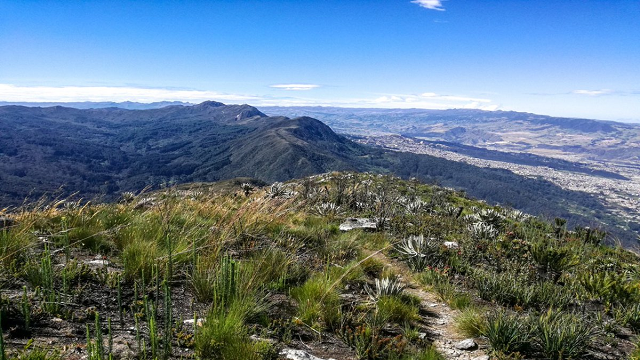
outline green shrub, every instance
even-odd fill
[[[244,269],[242,281],[247,285],[243,285],[252,288],[266,287],[277,290],[282,290],[294,283],[300,282],[300,280],[306,278],[308,270],[297,263],[295,255],[289,254],[279,248],[271,247],[259,252],[254,253],[249,260],[243,264]]]
[[[12,359],[19,360],[57,360],[62,359],[61,355],[55,350],[37,347],[31,348],[30,346],[21,352],[15,357]]]
[[[319,248],[319,256],[327,261],[340,263],[351,260],[357,257],[360,253],[359,236],[357,232],[349,232],[347,233],[343,233],[326,239],[324,245]]]
[[[142,278],[142,275],[149,279],[156,262],[160,255],[157,244],[153,242],[140,241],[138,242],[132,242],[126,245],[121,255],[124,267],[124,275],[127,280],[131,281]]]
[[[460,332],[466,336],[471,337],[477,337],[481,336],[486,333],[487,324],[487,320],[484,316],[478,309],[472,307],[468,307],[461,311],[460,314],[455,317],[455,323],[456,327]]]
[[[195,349],[196,353],[200,358],[207,359],[244,360],[257,360],[262,358],[259,353],[261,346],[249,339],[246,326],[244,322],[250,310],[241,302],[236,301],[228,305],[228,310],[221,306],[214,306],[210,311],[203,325],[197,332],[195,343]]]
[[[301,286],[291,289],[291,295],[298,303],[297,315],[300,321],[318,330],[329,328],[334,328],[339,322],[341,315],[339,294],[332,287],[334,282],[324,274],[320,273],[313,276],[309,279]]]
[[[517,305],[524,306],[528,306],[532,301],[535,295],[533,288],[526,285],[526,280],[519,277],[511,273],[491,274],[476,270],[473,274],[473,282],[475,287],[478,291],[478,295],[484,300],[497,302],[502,305],[511,306]]]
[[[493,351],[509,355],[515,353],[524,352],[530,348],[530,344],[529,340],[530,334],[530,330],[527,322],[523,319],[517,316],[508,314],[502,310],[498,310],[488,315],[486,319],[486,326],[483,335],[487,337],[489,343]]]
[[[380,277],[385,266],[382,262],[372,257],[368,257],[368,258],[361,262],[361,266],[364,273],[369,276],[374,277]]]
[[[381,335],[377,329],[363,324],[352,329],[351,327],[345,327],[339,331],[339,335],[345,343],[355,350],[357,358],[361,360],[369,360],[398,359],[404,352],[407,344],[405,339],[400,335],[393,337],[385,337]]]
[[[571,248],[556,243],[557,240],[545,239],[534,242],[530,249],[533,260],[538,264],[539,270],[542,275],[555,282],[557,282],[563,272],[577,265],[578,263],[578,259]]]
[[[637,334],[640,330],[640,304],[634,304],[629,306],[616,309],[615,314],[616,321],[622,326],[626,326],[633,330]]]
[[[574,359],[581,359],[586,353],[590,343],[595,334],[592,326],[576,316],[571,314],[549,309],[545,314],[533,319],[533,329],[534,335],[533,339],[534,348],[547,359],[553,360]]]
[[[624,305],[632,303],[638,299],[639,295],[639,291],[636,283],[629,281],[623,274],[619,274],[611,271],[601,271],[599,272],[582,272],[579,277],[579,281],[589,295],[602,302],[608,307],[616,304],[620,304]]]
[[[110,253],[115,248],[115,244],[108,239],[105,235],[101,233],[103,229],[86,226],[80,226],[68,230],[68,234],[64,234],[61,236],[69,236],[63,241],[67,244],[78,244],[83,247],[90,250],[95,253],[99,253],[103,254]]]
[[[419,319],[418,308],[412,304],[407,303],[398,297],[394,296],[381,296],[376,303],[376,307],[377,311],[382,317],[394,322],[401,324],[407,322]]]
[[[21,262],[26,259],[26,251],[35,240],[35,236],[28,231],[15,228],[10,230],[4,229],[0,229],[0,264],[7,267],[15,261]]]
[[[198,257],[192,272],[189,276],[189,283],[193,291],[193,293],[197,301],[204,302],[209,302],[213,301],[215,294],[216,272],[217,256],[215,255],[209,255]]]

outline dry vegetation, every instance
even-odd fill
[[[2,357],[24,359],[198,358],[207,359],[275,359],[282,348],[304,348],[318,356],[345,359],[442,359],[432,345],[428,317],[421,301],[404,289],[408,285],[434,292],[457,313],[456,324],[460,332],[475,338],[487,352],[501,359],[535,358],[558,359],[634,358],[637,333],[640,329],[640,263],[634,253],[601,245],[604,233],[584,227],[569,231],[561,218],[550,224],[517,211],[495,208],[466,198],[452,190],[378,175],[333,173],[262,188],[241,181],[167,189],[149,194],[124,194],[117,204],[91,204],[80,201],[43,202],[5,212],[13,224],[0,230]],[[341,232],[337,226],[348,216],[375,218],[378,230]],[[385,259],[406,263],[406,274],[396,272]]]

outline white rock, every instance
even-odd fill
[[[376,230],[377,226],[377,223],[367,218],[347,218],[339,227],[339,231],[349,231],[355,229],[361,229]]]
[[[297,360],[324,360],[308,353],[302,350],[290,349],[284,348],[280,353],[280,355],[285,357],[286,359]],[[333,359],[326,359],[329,360],[335,360]]]
[[[478,346],[477,345],[473,339],[469,338],[470,339],[466,339],[459,342],[454,345],[455,348],[461,350],[470,350],[474,349]]]
[[[275,344],[276,342],[276,340],[272,339],[258,337],[258,336],[254,334],[250,336],[250,340],[258,342],[266,342],[271,344]]]
[[[100,259],[102,260],[95,260],[87,261],[86,264],[92,266],[107,266],[109,265],[109,261]]]
[[[455,249],[459,248],[459,246],[457,242],[449,241],[447,241],[443,243],[444,246],[450,249]]]
[[[188,319],[183,321],[183,323],[186,325],[193,326],[195,321],[193,320],[195,319]],[[203,318],[198,318],[197,321],[198,326],[203,326],[204,322],[207,320]]]

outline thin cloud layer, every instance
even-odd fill
[[[441,0],[415,0],[410,2],[417,4],[422,7],[433,10],[444,11],[446,11],[445,10],[442,4]]]
[[[314,89],[320,87],[319,85],[311,84],[275,84],[277,85],[272,85],[269,87],[273,88],[290,91],[305,91]]]
[[[361,102],[365,103],[369,102],[373,107],[394,108],[414,108],[437,109],[445,109],[458,108],[488,110],[492,111],[499,109],[499,105],[492,103],[492,100],[487,99],[453,95],[444,95],[431,92],[427,92],[419,95],[387,95],[381,96],[371,101],[363,100]]]
[[[576,94],[594,96],[604,95],[612,93],[613,91],[609,89],[601,89],[599,90],[576,90],[571,93]]]
[[[120,87],[97,86],[93,87],[64,86],[60,87],[44,86],[19,86],[8,84],[0,84],[0,101],[9,102],[121,102],[129,101],[145,103],[165,101],[177,101],[197,103],[209,100],[214,100],[229,103],[248,103],[255,106],[327,106],[369,108],[413,108],[436,109],[465,108],[471,109],[494,110],[500,108],[489,99],[455,95],[449,95],[427,92],[420,94],[384,94],[371,98],[343,98],[339,99],[285,96],[269,96],[230,94],[204,90],[182,90],[154,88]],[[283,84],[276,87],[286,90],[299,89],[313,89],[318,85],[304,84]]]
[[[127,101],[144,102],[173,101],[200,102],[213,99],[224,101],[245,102],[257,100],[259,97],[198,90],[179,90],[156,88],[114,87],[102,86],[90,87],[68,86],[57,87],[45,86],[19,86],[8,84],[0,84],[0,101],[13,102],[79,102],[83,101],[100,102],[107,101],[122,102]]]

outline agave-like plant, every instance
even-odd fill
[[[492,225],[495,227],[499,227],[499,226],[504,219],[504,217],[500,212],[493,209],[483,209],[477,214],[480,218],[482,222]]]
[[[270,187],[266,194],[266,197],[271,198],[283,198],[287,199],[290,198],[296,194],[295,192],[289,189],[289,187],[281,182],[274,182]]]
[[[536,318],[532,319],[533,326],[533,330],[537,336],[533,336],[533,347],[546,359],[554,360],[573,359],[583,358],[587,350],[593,339],[598,333],[592,326],[577,315],[552,309],[549,309],[547,312]]]
[[[513,209],[514,210],[505,210],[504,215],[505,217],[518,222],[522,222],[527,220],[531,218],[532,216],[523,212],[522,211]]]
[[[462,217],[462,220],[467,223],[472,224],[483,222],[479,215],[475,214],[470,214]]]
[[[432,265],[436,266],[440,265],[440,243],[434,238],[428,238],[423,235],[415,236],[412,235],[402,240],[401,243],[396,246],[396,250],[404,257],[405,257],[410,266],[416,271],[423,271],[428,265]]]
[[[241,190],[243,191],[245,196],[247,196],[255,189],[254,186],[249,183],[242,183],[240,186]]]
[[[413,201],[409,201],[405,204],[405,208],[407,213],[413,215],[417,215],[421,213],[422,212],[429,210],[429,204],[428,204],[423,201],[419,199]]]
[[[481,222],[472,223],[468,228],[471,233],[473,238],[477,240],[494,240],[500,232],[492,225],[487,223]]]
[[[120,201],[122,203],[131,203],[136,197],[136,195],[132,192],[124,192],[121,194]]]
[[[384,296],[396,296],[402,294],[406,286],[400,281],[399,276],[394,278],[384,278],[380,279],[376,278],[374,288],[372,288],[368,285],[365,285],[365,290],[370,297],[371,301],[375,302],[379,299]]]
[[[334,203],[328,203],[326,202],[316,205],[313,209],[315,213],[321,216],[333,216],[338,215],[342,213],[342,208]]]
[[[458,207],[450,205],[447,205],[442,209],[441,213],[446,216],[456,218],[460,217],[464,208],[462,207]]]

